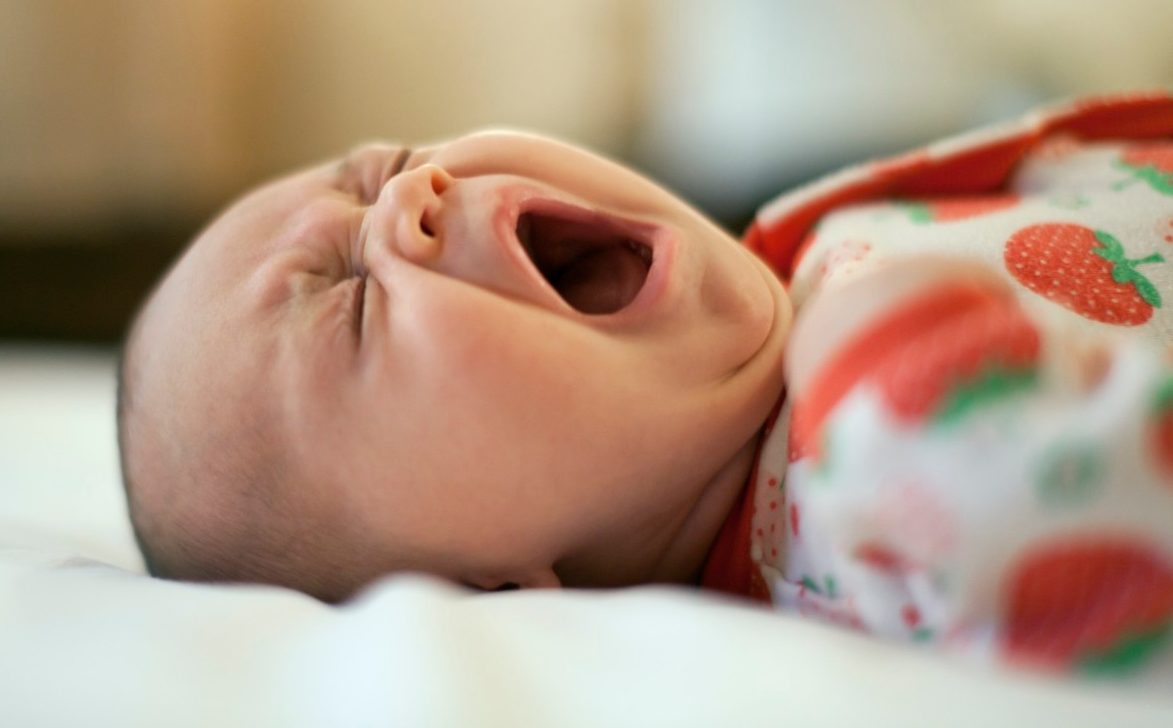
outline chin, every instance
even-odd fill
[[[783,285],[766,265],[747,251],[753,262],[753,278],[755,285],[745,287],[754,292],[754,304],[747,311],[747,322],[744,328],[748,352],[730,378],[731,383],[737,382],[752,409],[764,408],[763,418],[782,392],[784,381],[784,356],[792,325],[793,309],[790,299]]]
[[[734,318],[741,338],[745,343],[736,369],[757,368],[764,365],[768,368],[773,361],[781,361],[785,344],[790,332],[793,311],[790,299],[781,283],[767,266],[749,251],[740,249],[744,262],[738,276],[739,284],[735,287],[736,296],[727,310]]]

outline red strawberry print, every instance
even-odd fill
[[[904,206],[912,222],[920,224],[951,222],[975,217],[1007,209],[1017,205],[1020,199],[1018,194],[1009,193],[1005,194],[962,196],[910,202]]]
[[[1116,166],[1128,172],[1131,177],[1114,185],[1114,189],[1121,189],[1137,181],[1143,181],[1160,193],[1166,195],[1173,195],[1173,142],[1151,142],[1129,146],[1116,162]]]
[[[843,397],[863,381],[878,387],[890,412],[912,422],[955,420],[982,404],[1034,385],[1039,351],[1039,333],[1014,302],[964,284],[947,284],[893,312],[852,339],[827,363],[802,397],[795,400],[789,435],[789,461],[813,457],[818,467],[826,467],[831,449],[823,431],[824,420]]]
[[[904,622],[910,629],[916,628],[920,624],[921,616],[919,609],[914,604],[906,604],[901,611],[901,615]]]
[[[1022,312],[1012,305],[971,311],[930,333],[920,336],[878,366],[871,377],[880,387],[892,412],[906,420],[943,422],[955,420],[976,406],[1034,385],[1040,348],[1038,332]]]
[[[873,248],[872,244],[864,240],[848,239],[837,244],[825,257],[818,269],[819,276],[825,279],[832,275],[844,273],[852,268],[860,261],[866,258],[871,252]]]
[[[1151,427],[1150,445],[1158,466],[1163,474],[1167,477],[1173,477],[1173,377],[1165,382],[1158,392],[1154,409],[1155,418]]]
[[[1138,666],[1168,637],[1173,617],[1173,566],[1157,548],[1144,542],[1102,536],[1057,540],[1028,552],[1010,572],[1003,586],[1005,617],[1004,647],[1011,657],[1049,667],[1078,666],[1088,669],[1121,671]]]
[[[1028,289],[1085,317],[1100,322],[1126,326],[1143,325],[1162,304],[1161,295],[1150,280],[1136,269],[1141,265],[1164,262],[1164,257],[1157,252],[1140,259],[1129,259],[1119,241],[1107,232],[1069,223],[1040,223],[1020,229],[1009,238],[1004,247],[1004,263],[1008,272]]]
[[[882,543],[874,541],[867,541],[860,544],[853,550],[852,555],[855,559],[875,570],[885,573],[896,575],[905,574],[916,570],[917,566],[890,547]]]

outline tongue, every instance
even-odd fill
[[[600,314],[613,313],[625,307],[636,297],[646,278],[648,266],[637,254],[621,246],[606,246],[584,254],[564,268],[555,285],[562,297],[577,310],[589,314]]]

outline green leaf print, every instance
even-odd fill
[[[825,587],[822,587],[811,575],[806,575],[801,579],[800,584],[813,593],[833,599],[838,597],[836,579],[831,575],[826,575],[824,578]]]
[[[1103,477],[1104,467],[1102,454],[1093,444],[1082,441],[1069,441],[1055,446],[1044,456],[1036,481],[1038,493],[1043,502],[1054,505],[1068,506],[1087,502],[1098,489]]]
[[[932,641],[934,637],[934,633],[932,629],[925,627],[921,627],[914,630],[911,634],[912,640],[919,643],[927,643]]]
[[[1159,291],[1143,274],[1136,270],[1136,266],[1166,261],[1160,253],[1153,253],[1141,259],[1128,259],[1121,243],[1113,236],[1103,230],[1095,230],[1095,236],[1100,246],[1093,249],[1092,253],[1112,263],[1111,275],[1115,282],[1121,284],[1132,284],[1144,301],[1155,308],[1161,308],[1162,300]]]
[[[1169,409],[1173,408],[1173,375],[1165,379],[1158,387],[1154,397],[1153,410],[1159,413]]]
[[[978,406],[1032,389],[1037,385],[1038,375],[1036,369],[1008,370],[996,365],[988,369],[979,376],[954,388],[933,418],[936,423],[945,425],[955,423]]]
[[[1139,634],[1126,636],[1118,641],[1116,645],[1102,652],[1086,656],[1079,661],[1078,666],[1080,672],[1093,675],[1116,675],[1131,672],[1142,666],[1167,643],[1171,632],[1170,623],[1166,622],[1155,629]]]
[[[1163,172],[1154,166],[1147,166],[1137,170],[1137,177],[1148,184],[1157,192],[1164,195],[1173,195],[1173,175],[1168,174]]]
[[[1112,235],[1103,231],[1096,230],[1095,236],[1101,247],[1093,251],[1098,255],[1112,262],[1116,262],[1124,258],[1125,252],[1121,243]]]
[[[1163,195],[1173,195],[1173,174],[1165,172],[1154,165],[1136,166],[1117,159],[1113,164],[1119,169],[1127,173],[1129,177],[1111,184],[1111,190],[1120,191],[1126,189],[1136,182],[1140,181],[1148,185],[1155,191]]]
[[[928,224],[934,222],[934,214],[930,207],[924,204],[907,202],[909,203],[899,203],[904,209],[908,215],[911,222],[915,224]]]

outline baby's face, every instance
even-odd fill
[[[354,577],[362,581],[390,570],[423,570],[475,585],[616,584],[685,578],[725,514],[718,508],[697,514],[709,483],[751,441],[779,392],[781,351],[790,323],[790,306],[781,287],[765,266],[705,218],[652,182],[596,155],[542,137],[488,132],[413,150],[392,146],[365,146],[346,158],[272,183],[238,202],[208,228],[164,281],[141,321],[145,395],[231,437],[242,421],[284,455],[280,512],[332,534],[371,571]],[[680,552],[680,539],[697,539],[685,561],[665,555]]]

